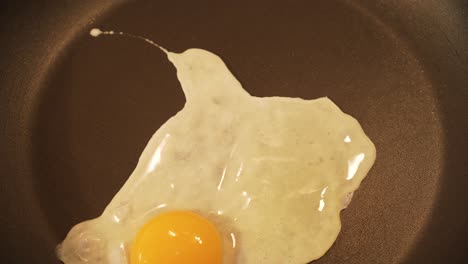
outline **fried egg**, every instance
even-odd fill
[[[155,132],[140,157],[136,168],[99,217],[76,225],[58,248],[58,256],[63,262],[71,264],[80,263],[198,263],[202,264],[237,263],[247,264],[280,263],[303,264],[317,259],[324,255],[336,239],[341,228],[340,211],[348,204],[352,194],[358,187],[374,163],[376,150],[356,119],[344,113],[328,98],[305,100],[299,98],[267,97],[261,98],[250,95],[228,69],[220,57],[206,50],[190,49],[182,53],[175,53],[158,46],[177,69],[177,76],[186,98],[185,106]],[[95,36],[114,33],[92,29],[91,34]]]

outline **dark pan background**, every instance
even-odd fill
[[[356,117],[377,147],[377,161],[347,210],[342,212],[343,230],[332,248],[318,263],[466,263],[468,259],[467,243],[468,229],[467,121],[468,61],[468,1],[344,0],[257,1],[233,3],[214,1],[64,1],[3,1],[0,5],[0,165],[1,241],[0,262],[5,263],[56,263],[54,248],[75,223],[98,216],[132,171],[142,150],[155,130],[182,107],[184,100],[174,69],[159,50],[143,42],[130,39],[105,37],[94,39],[87,34],[92,27],[122,31],[148,37],[170,50],[179,52],[192,47],[202,48],[219,54],[248,91],[257,96],[285,96],[311,98],[328,96],[346,112]]]

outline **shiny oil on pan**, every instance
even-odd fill
[[[315,263],[460,263],[467,258],[463,249],[467,232],[466,177],[464,166],[467,155],[465,105],[468,82],[468,20],[465,1],[343,1],[329,1],[301,1],[287,5],[261,1],[246,4],[196,3],[172,3],[159,1],[75,3],[58,1],[47,3],[2,3],[1,18],[0,138],[2,203],[2,260],[11,263],[57,263],[54,249],[74,224],[99,215],[133,170],[141,152],[151,136],[165,121],[183,106],[184,97],[180,89],[166,89],[179,86],[174,69],[161,52],[146,44],[129,39],[93,40],[87,34],[92,27],[114,28],[150,38],[178,53],[191,47],[202,48],[220,55],[249,93],[257,97],[280,96],[310,99],[328,96],[345,112],[355,117],[375,144],[379,154],[378,160],[358,190],[349,209],[341,213],[342,231],[329,252]]]

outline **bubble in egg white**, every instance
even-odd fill
[[[336,240],[341,227],[339,212],[350,203],[352,195],[366,175],[375,160],[375,148],[355,119],[344,113],[328,98],[305,100],[297,98],[270,97],[260,98],[248,94],[218,56],[205,50],[191,49],[179,54],[168,51],[150,40],[146,40],[164,51],[175,68],[187,101],[184,108],[158,129],[144,150],[135,169],[127,181],[98,218],[81,223],[74,227],[60,246],[58,252],[60,259],[67,263],[126,263],[129,249],[137,232],[148,220],[162,212],[173,210],[192,210],[211,220],[221,232],[224,240],[225,255],[224,263],[260,264],[265,263],[282,263],[301,264],[320,258]],[[89,33],[95,37],[113,32],[94,29]]]

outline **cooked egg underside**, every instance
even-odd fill
[[[127,263],[128,253],[135,235],[146,222],[162,212],[173,210],[189,210],[199,213],[214,223],[224,239],[224,262],[249,264],[280,263],[302,264],[320,258],[333,244],[340,230],[339,214],[350,194],[356,190],[374,162],[376,150],[355,118],[343,113],[328,97],[311,100],[277,97],[257,98],[247,93],[218,56],[202,49],[191,49],[179,54],[167,52],[168,57],[177,69],[177,75],[186,97],[186,103],[183,109],[165,123],[152,137],[142,154],[134,171],[100,217],[79,224],[72,229],[58,250],[59,257],[66,263]]]

